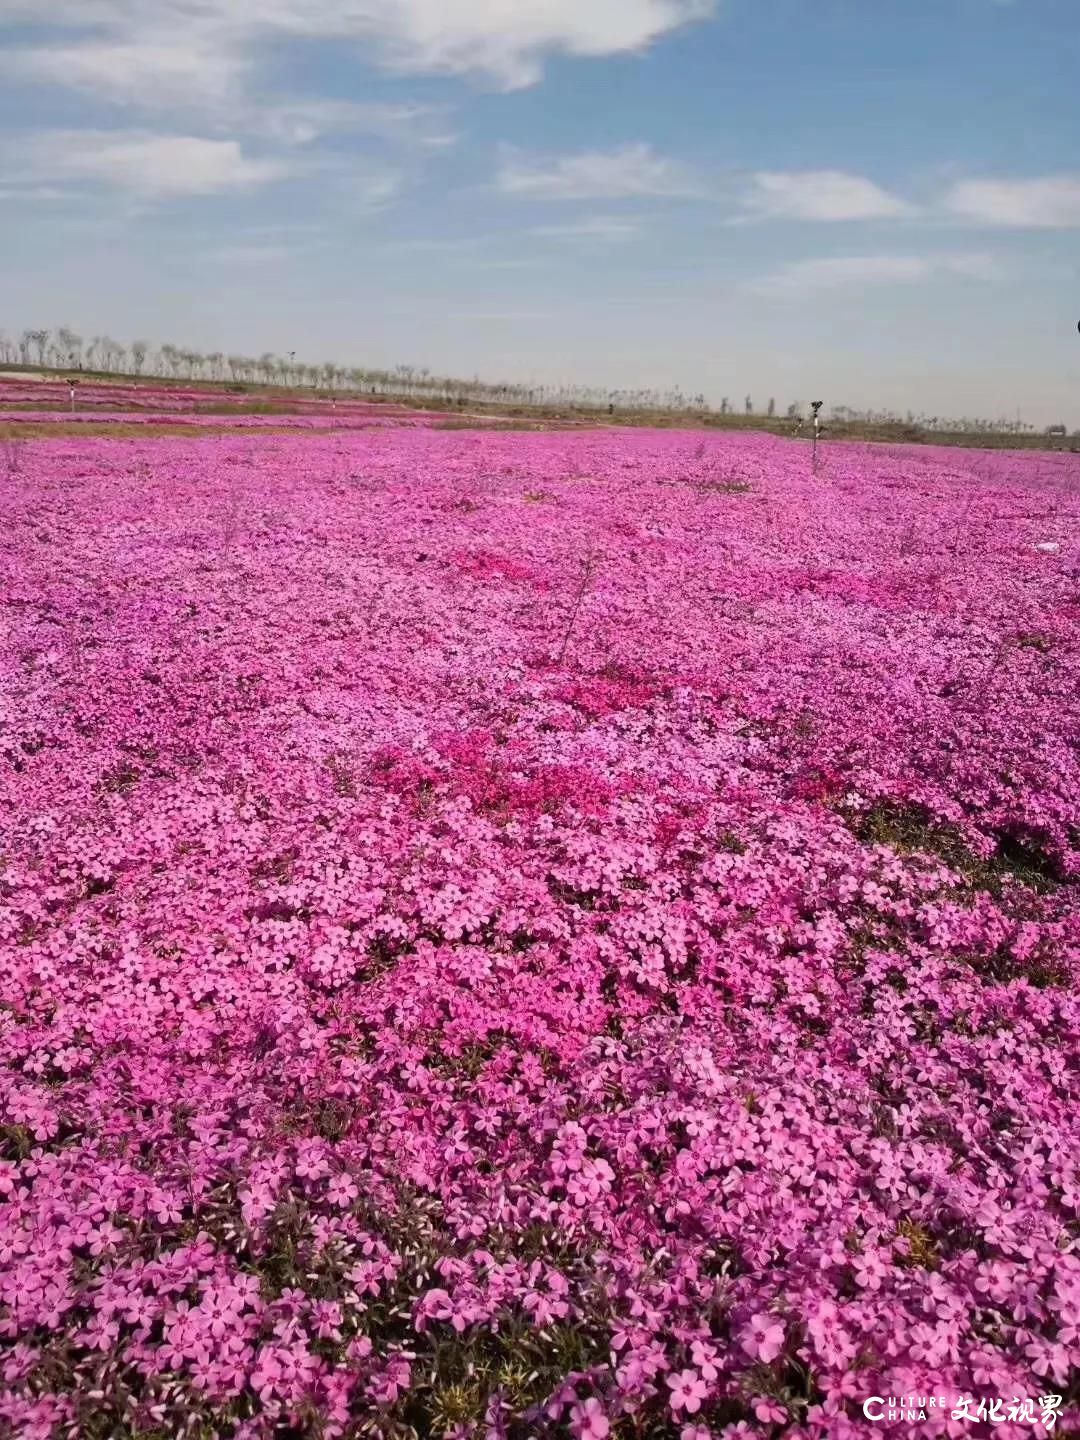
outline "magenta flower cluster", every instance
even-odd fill
[[[956,1395],[980,1402],[1060,1394],[1066,1430],[1080,1399],[1080,1125],[1075,1096],[1080,1033],[1079,472],[1074,458],[831,446],[814,474],[803,444],[627,431],[520,435],[412,431],[30,441],[0,483],[3,630],[0,634],[0,1432],[17,1436],[411,1437],[801,1437],[973,1433],[940,1409],[916,1425],[864,1419],[867,1397]],[[1014,1440],[1046,1428],[1006,1418],[993,1433]]]

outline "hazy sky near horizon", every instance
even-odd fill
[[[295,351],[310,361],[419,365],[468,376],[702,389],[708,397],[876,405],[946,414],[1010,415],[1080,426],[1080,0],[153,0],[0,0],[0,330],[39,325],[247,353]]]

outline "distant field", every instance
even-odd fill
[[[1080,922],[1080,463],[1071,456],[827,445],[816,473],[805,445],[766,437],[609,428],[539,434],[444,430],[442,417],[322,406],[300,415],[198,415],[199,397],[153,391],[137,424],[112,395],[78,419],[9,419],[0,438],[0,1240],[0,1432],[34,1437],[658,1437],[858,1435],[865,1395],[1062,1396],[1075,1423]]]
[[[169,380],[101,375],[76,377],[75,419],[85,422],[91,415],[113,425],[132,413],[188,419],[200,416],[243,417],[304,416],[331,421],[340,428],[357,423],[435,423],[446,429],[470,429],[492,425],[518,430],[624,426],[653,429],[702,429],[733,433],[759,432],[809,441],[811,431],[805,423],[800,432],[789,418],[710,412],[502,405],[348,392],[335,393],[249,383]],[[914,443],[989,449],[1047,450],[1080,453],[1080,436],[925,430],[910,424],[829,420],[826,440],[893,444]],[[21,426],[47,422],[56,412],[72,413],[68,379],[53,372],[14,369],[0,373],[0,431],[5,423]]]

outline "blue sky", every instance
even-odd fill
[[[1080,10],[1073,0],[339,0],[0,0],[0,329],[42,325],[251,353],[294,350],[310,360],[421,365],[462,375],[682,387],[719,398],[881,405],[952,414],[1023,414],[1035,423],[1080,422]]]

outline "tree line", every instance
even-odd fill
[[[12,339],[0,330],[0,362],[63,372],[81,371],[139,378],[272,385],[333,393],[346,391],[441,403],[699,414],[717,413],[701,393],[689,395],[678,388],[615,388],[488,381],[439,375],[427,368],[403,364],[388,368],[345,366],[331,362],[313,364],[298,360],[293,350],[283,356],[267,352],[256,357],[216,350],[205,352],[168,343],[155,345],[143,339],[122,343],[104,334],[85,339],[67,326],[54,329],[25,329]],[[1033,433],[1036,427],[1017,418],[990,420],[974,417],[951,417],[834,405],[828,412],[832,422],[911,426],[927,431],[991,433]],[[718,414],[780,418],[775,397],[760,409],[749,394],[738,407],[725,396],[718,407]],[[785,408],[783,417],[795,423],[802,418],[802,407],[796,401]],[[1065,426],[1053,426],[1051,433],[1065,433]]]

